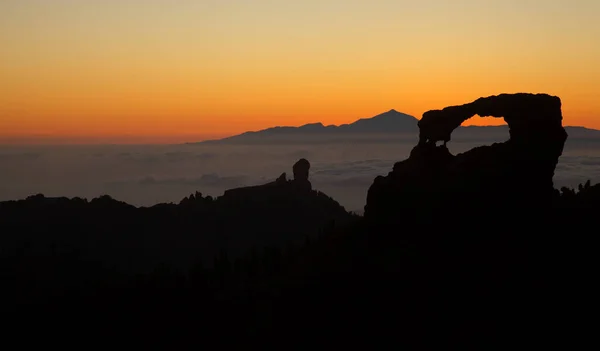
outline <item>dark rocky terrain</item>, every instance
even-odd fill
[[[568,135],[562,125],[561,102],[559,98],[543,94],[523,94],[504,94],[480,99],[465,105],[447,107],[441,110],[427,111],[419,122],[420,131],[419,142],[413,149],[409,158],[395,164],[391,173],[386,177],[378,177],[369,191],[365,211],[367,216],[387,211],[396,212],[395,206],[420,208],[435,204],[442,206],[449,204],[460,198],[461,207],[488,208],[501,208],[523,206],[528,208],[550,205],[555,194],[552,179]],[[450,141],[452,132],[473,115],[503,117],[508,125],[510,138],[505,142],[478,147],[457,155],[452,155],[446,147],[446,142]],[[435,144],[440,141],[445,143],[439,147]]]
[[[25,200],[0,203],[0,225],[4,315],[10,322],[5,334],[19,338],[21,344],[59,339],[72,344],[132,341],[134,346],[200,347],[210,345],[322,347],[374,347],[405,346],[428,350],[436,345],[486,348],[502,345],[572,347],[592,341],[597,294],[594,282],[600,197],[600,185],[582,184],[576,189],[554,189],[552,176],[568,135],[563,128],[560,98],[543,94],[502,94],[476,100],[472,103],[426,112],[419,123],[419,140],[408,159],[397,163],[387,176],[375,179],[367,195],[364,218],[348,213],[334,200],[312,188],[309,179],[310,162],[303,159],[294,165],[292,181],[284,173],[274,182],[256,187],[233,189],[216,199],[196,193],[177,204],[164,204],[139,209],[106,196],[91,200],[33,196]],[[507,141],[453,155],[437,142],[451,142],[452,131],[472,115],[504,117],[511,133]]]

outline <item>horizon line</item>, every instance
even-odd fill
[[[39,147],[48,146],[52,147],[63,146],[67,147],[68,146],[174,146],[191,145],[214,141],[218,141],[232,137],[239,136],[246,133],[255,133],[279,127],[298,128],[307,125],[320,123],[309,123],[298,126],[276,126],[258,130],[249,131],[228,135],[215,139],[204,139],[195,141],[177,142],[107,142],[90,142],[86,143],[76,142],[34,143],[8,143],[0,140],[0,148],[21,147],[32,146]],[[503,124],[499,125],[476,125],[458,126],[464,128],[477,127],[507,127],[507,124]],[[600,129],[596,129],[578,125],[565,125],[564,128],[580,128],[597,131],[600,131]],[[78,137],[78,139],[85,138],[84,136]],[[338,127],[341,125],[328,125]],[[156,136],[160,138],[165,136]],[[349,123],[341,124],[342,125],[346,125]],[[51,138],[43,138],[47,140]],[[56,137],[58,140],[60,137]]]

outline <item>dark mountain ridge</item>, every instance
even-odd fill
[[[410,138],[418,134],[419,129],[417,125],[419,118],[392,109],[388,111],[369,118],[362,118],[352,123],[337,125],[325,125],[321,122],[311,123],[296,127],[292,126],[278,126],[256,131],[251,131],[217,140],[209,140],[191,144],[224,143],[250,143],[270,141],[283,141],[287,138],[293,137],[306,138],[315,138],[326,137],[334,140],[339,139],[347,140],[364,139],[371,141],[387,141],[400,136]],[[463,139],[496,139],[507,135],[508,125],[497,125],[495,126],[461,126],[454,132],[455,138],[459,141]],[[600,139],[600,130],[577,126],[565,126],[566,130],[573,139]]]
[[[360,119],[352,123],[339,125],[324,125],[322,122],[306,124],[298,127],[288,126],[278,126],[257,131],[251,131],[218,140],[210,140],[199,143],[207,143],[250,142],[257,140],[274,137],[283,136],[327,136],[334,135],[343,136],[373,133],[399,133],[414,134],[418,131],[417,124],[418,120],[414,117],[397,111],[393,109],[373,117]]]

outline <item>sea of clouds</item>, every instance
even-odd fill
[[[387,175],[395,162],[405,159],[415,144],[411,142],[365,144],[342,143],[310,145],[166,145],[132,146],[107,145],[101,146],[0,146],[0,201],[21,199],[31,195],[41,193],[49,197],[59,196],[92,198],[106,194],[137,206],[148,206],[165,202],[177,202],[197,190],[206,195],[219,196],[227,189],[270,182],[285,171],[292,178],[292,165],[300,158],[307,158],[312,165],[310,178],[314,188],[322,191],[333,197],[349,210],[361,211],[364,206],[367,190],[377,175]],[[566,186],[573,187],[590,179],[593,183],[600,182],[600,143],[587,143],[569,140],[556,171],[554,181],[556,187]],[[450,146],[453,152],[461,152],[478,145],[466,143],[456,143]]]

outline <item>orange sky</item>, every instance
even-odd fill
[[[178,0],[3,0],[0,6],[0,143],[164,143],[194,141],[279,125],[298,125],[318,121],[328,124],[346,123],[393,109],[419,117],[427,110],[469,102],[479,97],[506,92],[543,92],[561,96],[566,125],[581,125],[600,129],[600,13],[600,0],[568,0],[511,0],[495,1],[465,0],[373,1],[307,0],[300,2],[257,0]],[[485,124],[501,122],[484,118]]]

